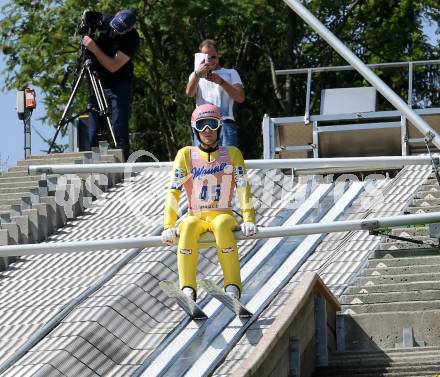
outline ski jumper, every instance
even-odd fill
[[[174,163],[173,171],[165,205],[164,228],[176,227],[178,204],[182,188],[184,188],[188,199],[188,216],[183,219],[179,225],[180,236],[177,253],[180,288],[190,287],[196,290],[196,279],[198,256],[198,244],[201,233],[212,231],[216,240],[217,254],[224,276],[224,285],[234,284],[242,291],[239,260],[234,231],[240,226],[232,213],[232,202],[234,190],[238,198],[244,222],[254,222],[254,212],[249,184],[246,177],[243,157],[240,151],[235,147],[222,147],[211,153],[204,152],[197,147],[185,147],[178,151]]]

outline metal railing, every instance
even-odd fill
[[[321,132],[327,132],[332,129],[327,124],[342,121],[344,124],[340,126],[341,131],[358,131],[362,128],[358,122],[361,121],[366,123],[365,127],[370,127],[372,130],[384,127],[389,129],[398,127],[396,122],[400,122],[400,140],[402,156],[407,156],[409,151],[408,146],[425,145],[425,138],[410,138],[408,124],[406,118],[398,111],[364,112],[358,113],[311,115],[309,121],[313,126],[306,125],[310,128],[310,133],[311,143],[306,145],[285,146],[285,145],[276,146],[276,128],[288,125],[306,124],[303,116],[283,117],[272,118],[267,115],[264,116],[262,124],[263,142],[263,157],[266,159],[274,159],[276,154],[283,151],[312,151],[314,158],[319,158],[319,141],[318,134]],[[427,109],[419,109],[413,110],[420,116],[440,115],[440,108],[429,108]],[[371,128],[373,121],[380,122],[376,128]],[[354,123],[347,126],[346,121]],[[322,122],[325,126],[319,126]]]
[[[332,66],[322,67],[276,70],[275,75],[296,75],[307,74],[306,83],[305,113],[304,118],[308,120],[310,119],[310,104],[311,98],[312,76],[313,73],[331,72],[335,72],[355,70],[354,66],[348,65],[343,66]],[[394,62],[371,64],[366,64],[366,66],[372,69],[379,68],[387,68],[408,67],[408,84],[407,103],[409,107],[413,107],[413,67],[420,65],[422,66],[431,65],[440,65],[440,60],[423,60],[421,61],[399,62]]]
[[[291,226],[286,226],[258,228],[258,232],[254,235],[249,237],[244,236],[241,231],[235,231],[236,240],[271,238],[305,235],[362,230],[373,230],[379,228],[395,227],[399,226],[425,224],[440,222],[440,212],[422,214],[404,215],[389,217],[344,221],[337,221],[326,223],[314,223]],[[156,247],[164,246],[160,236],[151,236],[149,237],[138,237],[119,239],[112,239],[55,243],[25,244],[16,245],[0,246],[0,257],[33,255],[59,253],[85,251],[90,251],[124,249]],[[208,246],[214,243],[216,238],[210,233],[201,236],[200,240],[201,246]]]
[[[436,147],[440,149],[440,137],[434,129],[432,129],[428,123],[411,109],[400,97],[367,66],[349,49],[326,27],[306,8],[297,0],[284,0],[287,5],[293,10],[311,27],[352,66],[372,85],[422,133],[423,137],[432,142]]]

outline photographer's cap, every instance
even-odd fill
[[[119,34],[123,34],[129,31],[134,27],[135,23],[135,17],[134,13],[130,10],[121,10],[116,14],[112,20],[111,19],[110,26]]]

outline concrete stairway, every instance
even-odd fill
[[[62,176],[55,174],[29,174],[28,169],[30,165],[78,164],[120,162],[122,161],[122,151],[116,150],[97,149],[91,152],[82,152],[32,156],[26,160],[18,161],[17,166],[9,168],[9,170],[0,174],[0,245],[42,242],[59,228],[65,225],[66,221],[77,216],[83,212],[88,203],[97,198],[99,194],[114,185],[122,179],[122,174],[96,175],[70,175]],[[0,258],[0,271],[8,266],[14,258]]]
[[[370,258],[362,273],[340,298],[342,309],[337,318],[337,352],[330,355],[328,367],[317,368],[314,377],[335,376],[357,376],[370,377],[377,376],[440,376],[440,252],[437,239],[430,238],[428,226],[395,229],[392,230],[392,235],[424,241],[426,245],[420,245],[409,242],[383,238],[379,247]],[[431,177],[419,190],[405,213],[418,213],[434,211],[440,211],[440,186]]]
[[[329,366],[316,372],[315,376],[341,377],[345,376],[350,377],[375,377],[380,376],[399,377],[404,376],[413,377],[417,376],[434,377],[440,374],[439,369],[440,351],[440,347],[424,347],[419,349],[411,348],[407,348],[391,350],[362,352],[347,352],[331,355],[329,361]]]

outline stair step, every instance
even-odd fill
[[[413,206],[412,207],[408,207],[405,212],[409,214],[430,213],[433,212],[440,212],[440,206],[421,207],[417,207]]]
[[[11,199],[11,200],[15,199],[19,200],[23,198],[25,199],[25,200],[29,198],[32,202],[37,202],[36,198],[38,195],[38,188],[36,189],[28,190],[24,192],[3,193],[0,194],[0,202],[6,199]]]
[[[18,187],[24,188],[25,187],[32,187],[39,186],[39,183],[44,186],[44,182],[46,181],[39,179],[41,180],[33,180],[18,182],[4,182],[0,183],[0,189],[12,189]]]
[[[433,289],[431,290],[436,290],[440,289],[440,281],[425,281],[423,282],[400,283],[396,284],[383,284],[372,286],[361,286],[363,287],[355,286],[350,286],[344,293],[344,295],[354,295],[358,294],[362,291],[370,293],[370,294],[375,293],[396,292],[400,292],[419,291]]]
[[[26,171],[9,171],[5,172],[2,174],[2,178],[25,177],[30,176],[28,173],[27,169]]]
[[[385,349],[374,351],[356,351],[338,352],[334,352],[329,354],[329,361],[336,361],[338,360],[343,361],[353,359],[366,359],[371,358],[378,359],[383,357],[391,361],[402,358],[409,357],[426,355],[430,356],[435,355],[440,355],[440,346],[429,346],[427,347],[396,348]]]
[[[427,181],[420,186],[420,191],[440,191],[440,187],[437,182]]]
[[[439,353],[429,356],[422,356],[418,357],[414,356],[409,359],[404,356],[400,358],[395,359],[401,361],[391,361],[385,353],[383,357],[377,358],[356,358],[341,360],[329,360],[329,367],[340,368],[356,368],[360,369],[366,367],[403,367],[408,366],[409,362],[413,366],[422,366],[427,363],[428,365],[438,363],[440,359],[440,354]]]
[[[342,305],[342,312],[346,312],[347,309],[359,314],[362,313],[370,313],[393,312],[423,311],[426,310],[440,310],[440,300],[435,300],[425,301],[421,300],[419,301],[406,301],[386,303],[359,304],[347,305]]]
[[[2,206],[20,206],[20,208],[25,209],[30,208],[31,204],[31,202],[30,197],[24,197],[20,198],[6,199],[1,199],[0,202],[0,209],[2,209]]]
[[[42,180],[42,179],[41,175],[33,175],[31,176],[26,176],[12,177],[0,176],[0,184],[7,183],[16,183],[29,182],[33,182],[37,181]]]
[[[399,302],[403,301],[408,302],[412,302],[432,300],[434,301],[436,300],[440,301],[440,290],[431,290],[419,291],[399,292],[371,293],[348,295],[343,295],[339,300],[341,304],[347,306],[353,304],[375,304],[384,303],[388,304],[394,302]]]
[[[425,226],[421,227],[417,227],[397,228],[393,228],[392,231],[392,235],[399,236],[413,237],[422,236],[429,236],[429,228],[428,226]]]
[[[18,227],[20,234],[21,243],[32,243],[37,242],[39,241],[34,239],[34,234],[31,229],[31,225],[30,221],[29,216],[22,214],[24,215],[16,216],[11,216],[11,220],[12,224],[16,224]]]
[[[440,198],[436,198],[428,199],[424,198],[422,199],[413,199],[411,206],[412,207],[423,207],[440,206]]]
[[[84,159],[83,158],[61,157],[56,157],[58,158],[44,159],[37,159],[23,160],[17,161],[17,166],[27,166],[34,165],[61,164],[74,164],[78,163],[79,164],[84,163]]]
[[[383,367],[395,368],[408,367],[420,367],[436,365],[440,362],[440,354],[436,353],[429,356],[411,356],[409,359],[408,356],[403,356],[395,359],[400,361],[390,360],[385,353],[382,357],[376,358],[371,357],[369,358],[357,358],[333,360],[329,359],[329,368],[355,368],[362,369],[360,368]]]
[[[403,237],[408,238],[412,240],[427,242],[430,242],[438,244],[437,239],[435,238],[431,238],[429,235],[429,231],[426,231],[426,234],[422,235],[413,236],[406,233],[407,232],[403,232],[400,234],[392,234],[394,235]],[[408,243],[413,244],[416,246],[418,245],[409,241],[397,240],[390,238],[384,237],[381,239],[381,243],[379,247],[383,245],[387,245],[391,243]]]
[[[439,186],[439,184],[435,176],[433,175],[429,177],[428,178],[424,183],[426,184],[435,185]]]
[[[325,377],[323,376],[332,377],[382,377],[416,377],[425,376],[434,377],[438,376],[440,369],[440,362],[435,364],[429,364],[422,367],[414,367],[407,370],[403,367],[391,368],[393,367],[371,368],[363,368],[360,370],[357,368],[317,368],[315,373],[312,375],[315,377]]]
[[[422,199],[427,198],[429,199],[434,198],[440,198],[440,190],[436,191],[432,191],[424,190],[423,191],[419,191],[417,192],[415,197],[418,199]]]
[[[10,223],[6,224],[1,224],[1,228],[7,230],[8,232],[8,244],[17,244],[21,243],[21,238],[19,229],[17,224],[13,223]]]
[[[440,344],[440,329],[437,324],[440,322],[440,310],[425,310],[418,308],[421,310],[405,311],[380,311],[359,313],[355,314],[341,313],[337,314],[338,328],[343,330],[337,333],[339,350],[345,350],[344,354],[351,354],[355,357],[365,355],[374,355],[376,352],[379,356],[385,352],[392,359],[394,356],[399,357],[406,353],[416,352],[418,354],[425,353],[440,352],[439,348]],[[429,346],[425,347],[398,348],[395,344],[402,344],[403,338],[403,328],[412,328],[415,340],[418,341],[423,341]]]
[[[390,275],[362,276],[355,282],[356,286],[366,286],[384,284],[391,284],[416,282],[431,281],[435,281],[440,280],[440,272],[436,273],[426,273],[412,274],[394,275]]]
[[[82,152],[70,152],[56,153],[41,155],[34,155],[30,156],[25,160],[50,160],[54,158],[60,158],[61,155],[65,158],[87,158],[85,159],[91,158],[93,153],[90,151],[84,151]]]
[[[423,249],[429,247],[438,248],[438,240],[434,239],[426,239],[425,241],[424,239],[425,244],[418,244],[410,242],[401,241],[397,241],[393,240],[388,242],[381,242],[379,245],[379,249],[382,250],[390,250],[413,249]]]
[[[440,254],[435,256],[424,256],[414,257],[400,258],[380,259],[374,258],[376,259],[369,259],[368,264],[368,268],[373,269],[387,267],[399,267],[408,266],[429,265],[433,265],[438,264],[440,267]]]
[[[416,257],[429,256],[433,256],[440,255],[440,249],[437,247],[425,247],[423,248],[410,248],[406,249],[386,250],[378,249],[374,251],[374,258],[383,258],[384,260],[388,260],[394,258]]]
[[[9,212],[11,216],[12,215],[20,215],[22,210],[20,204],[6,205],[4,205],[0,204],[0,212]]]
[[[11,215],[10,211],[6,211],[2,210],[1,212],[0,210],[0,229],[2,223],[11,223]]]
[[[41,188],[37,185],[33,184],[26,187],[17,186],[15,187],[10,187],[4,188],[0,186],[0,195],[5,194],[7,194],[12,193],[10,194],[17,193],[28,193],[34,190],[40,190]]]
[[[433,273],[440,272],[440,266],[437,264],[427,265],[409,266],[407,265],[403,266],[375,268],[365,268],[362,274],[363,277],[378,276],[382,275],[383,276],[408,275],[429,273]]]
[[[8,172],[25,172],[27,175],[28,169],[29,168],[22,166],[15,166],[8,168]]]

